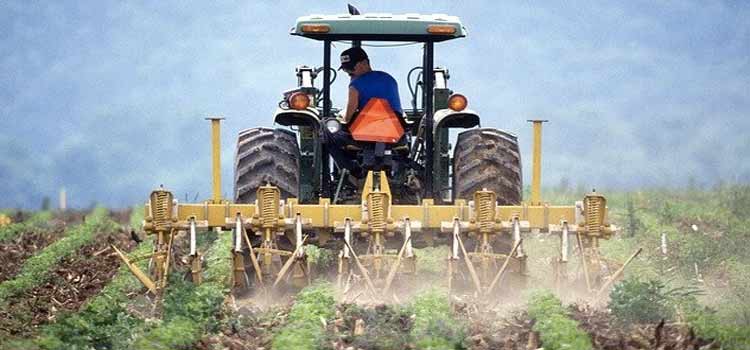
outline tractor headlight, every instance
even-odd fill
[[[325,126],[330,133],[334,133],[338,132],[341,128],[341,124],[338,120],[334,118],[329,119],[325,121]]]
[[[448,102],[448,106],[451,110],[456,111],[460,111],[464,110],[467,106],[468,102],[465,96],[464,96],[460,94],[454,94],[449,97]]]
[[[308,95],[302,92],[294,92],[288,99],[288,103],[290,108],[297,110],[303,110],[307,108],[310,104],[310,99]]]

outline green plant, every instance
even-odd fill
[[[675,287],[671,288],[661,280],[642,280],[633,278],[624,280],[615,285],[610,295],[609,308],[617,319],[623,322],[657,322],[662,319],[670,319],[674,317],[676,306],[700,294],[700,290],[693,287]]]
[[[579,328],[578,322],[568,317],[568,312],[562,305],[559,299],[550,292],[546,291],[533,293],[528,304],[528,313],[531,318],[535,320],[533,330],[540,334],[540,338],[545,349],[592,349],[591,341],[588,335]]]
[[[408,308],[397,305],[390,305],[384,304],[364,307],[356,304],[341,304],[338,309],[343,319],[348,321],[350,330],[356,327],[356,321],[362,320],[365,327],[363,334],[344,335],[348,347],[376,350],[403,349],[409,348],[411,340],[409,332],[412,324],[411,319],[412,314]],[[341,337],[341,333],[336,333],[335,338]]]
[[[321,248],[317,246],[313,245],[305,245],[304,248],[307,259],[309,263],[322,267],[328,267],[333,266],[336,260],[336,256],[333,250]]]
[[[277,349],[298,349],[302,350],[319,348],[325,337],[324,323],[333,318],[335,300],[333,296],[333,289],[331,285],[327,283],[320,282],[305,288],[298,294],[295,302],[288,316],[288,322],[273,339],[272,348]]]
[[[419,349],[459,349],[464,347],[462,343],[466,333],[466,326],[462,323],[453,318],[449,297],[446,291],[434,289],[430,289],[418,295],[409,307],[410,312],[414,315],[414,322],[411,332],[411,336],[415,345]]]
[[[678,214],[678,210],[671,201],[665,200],[659,208],[657,209],[657,213],[662,221],[669,223],[673,222],[676,218]]]
[[[687,313],[687,322],[694,328],[699,336],[703,338],[717,340],[719,341],[723,349],[750,350],[750,325],[739,325],[729,324],[723,321],[718,315],[715,310],[700,306],[695,302]]]

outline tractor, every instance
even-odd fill
[[[479,114],[468,108],[468,97],[450,90],[448,68],[434,66],[435,44],[465,37],[467,32],[458,17],[445,15],[391,14],[362,14],[350,5],[348,14],[302,16],[291,30],[291,35],[323,43],[323,66],[296,66],[297,87],[284,92],[272,120],[279,128],[254,127],[239,132],[235,158],[233,202],[221,198],[220,145],[220,117],[212,118],[213,176],[213,198],[200,203],[178,203],[170,191],[162,188],[153,191],[146,206],[145,230],[156,238],[150,273],[142,272],[121,253],[123,260],[152,292],[158,293],[166,284],[173,238],[180,231],[188,233],[194,280],[200,282],[201,261],[195,243],[199,230],[216,229],[231,232],[233,239],[234,287],[239,290],[251,288],[265,289],[295,282],[304,283],[311,279],[304,249],[311,244],[337,253],[337,282],[347,291],[354,275],[373,298],[390,297],[394,280],[409,281],[419,261],[414,248],[433,245],[446,246],[447,286],[452,289],[464,287],[486,296],[499,289],[506,270],[524,276],[527,258],[523,250],[522,235],[533,230],[560,234],[561,249],[560,262],[567,259],[568,237],[576,234],[582,253],[593,251],[598,238],[608,238],[616,229],[607,220],[606,198],[594,192],[572,206],[553,206],[540,200],[542,120],[533,120],[534,140],[531,199],[523,201],[521,162],[517,136],[507,131],[481,126]],[[331,98],[331,87],[338,74],[331,64],[333,42],[362,47],[374,43],[409,43],[423,47],[420,65],[410,70],[405,81],[410,93],[410,107],[397,117],[403,132],[389,142],[360,139],[343,150],[366,169],[366,177],[356,180],[332,161],[330,146],[321,136],[325,129],[333,132],[345,127],[354,132],[356,122],[344,124]],[[457,130],[455,145],[451,145],[451,129]]]

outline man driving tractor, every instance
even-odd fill
[[[397,82],[392,76],[385,72],[372,70],[369,59],[365,51],[360,47],[352,47],[342,52],[340,57],[341,63],[339,70],[345,71],[351,78],[348,90],[348,100],[342,122],[350,127],[348,129],[343,127],[334,133],[323,127],[325,141],[329,146],[328,150],[339,167],[348,170],[354,177],[361,178],[366,174],[363,168],[352,156],[347,153],[347,147],[356,147],[357,141],[374,141],[382,148],[384,143],[397,143],[403,135],[403,129],[399,128],[403,120]],[[362,124],[378,125],[375,135],[353,136],[352,133]],[[396,119],[399,123],[390,123],[394,128],[388,128],[388,124],[381,124],[382,120]]]

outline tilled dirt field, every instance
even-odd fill
[[[414,349],[409,337],[415,319],[400,307],[392,305],[371,305],[337,304],[335,319],[320,326],[327,327],[324,348],[338,350]],[[680,324],[667,323],[628,325],[618,324],[606,310],[593,308],[585,304],[571,305],[571,317],[579,322],[581,329],[589,334],[595,350],[628,350],[645,349],[671,350],[720,349],[719,345],[696,337],[690,328]],[[481,305],[469,303],[453,303],[453,314],[456,321],[467,325],[463,344],[466,348],[476,350],[523,350],[544,348],[540,335],[533,331],[534,322],[520,305],[512,311],[489,310]],[[267,309],[243,308],[230,314],[218,334],[204,337],[196,348],[206,350],[219,346],[232,350],[270,349],[274,333],[284,326],[292,302]]]
[[[661,350],[702,349],[719,349],[719,345],[696,337],[692,329],[683,325],[663,322],[656,324],[634,325],[620,325],[604,310],[594,309],[584,304],[573,305],[572,317],[579,322],[581,328],[591,335],[592,341],[595,349],[611,350],[620,349],[657,349]]]
[[[56,213],[54,217],[45,227],[41,227],[32,231],[24,232],[13,238],[0,244],[0,282],[7,280],[18,273],[26,260],[52,243],[64,236],[66,228],[83,223],[85,219],[87,212],[78,210],[68,210],[68,211]],[[114,221],[121,224],[127,223],[131,210],[114,211],[110,213],[110,218]],[[21,211],[15,216],[27,219],[31,216]]]
[[[660,323],[656,324],[633,324],[627,325],[619,323],[604,309],[593,308],[586,304],[577,304],[572,306],[571,317],[579,322],[579,327],[589,335],[595,350],[625,350],[648,349],[671,350],[708,349],[719,349],[718,345],[696,337],[691,329],[681,324]],[[499,319],[492,311],[486,311],[476,314],[462,316],[469,320],[470,330],[467,340],[469,348],[480,350],[498,349],[511,350],[519,350],[536,349],[543,346],[538,334],[533,331],[534,321],[523,311],[519,310]]]
[[[51,279],[23,294],[12,298],[0,312],[0,335],[4,334],[16,337],[33,333],[37,326],[53,320],[58,312],[76,310],[87,300],[98,293],[113,277],[118,270],[112,266],[119,266],[119,259],[109,246],[113,244],[126,251],[132,250],[136,243],[131,240],[129,232],[122,230],[116,232],[99,234],[93,243],[85,246],[56,264],[54,270],[50,271]]]
[[[292,304],[285,305],[265,310],[246,308],[242,308],[230,314],[229,320],[225,320],[219,334],[212,335],[204,337],[195,347],[199,350],[210,350],[223,347],[232,350],[243,350],[270,349],[273,336],[284,324]]]
[[[0,282],[6,281],[17,274],[27,259],[46,247],[53,242],[63,236],[65,229],[65,222],[57,220],[50,224],[50,229],[41,229],[31,232],[27,232],[19,235],[10,240],[0,244]]]

